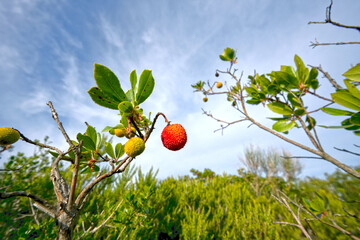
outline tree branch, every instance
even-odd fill
[[[128,159],[132,160],[132,158],[128,156],[126,156],[117,166],[116,168],[111,170],[100,176],[96,178],[85,187],[78,196],[75,201],[75,204],[78,206],[82,205],[82,203],[84,199],[90,192],[95,185],[104,179],[110,177],[114,174],[117,173],[121,166],[125,164]],[[126,167],[128,165],[127,163]]]
[[[311,21],[307,23],[310,24],[328,24],[328,23],[333,25],[339,27],[345,28],[352,29],[359,31],[360,31],[360,26],[353,26],[347,25],[332,21],[331,18],[331,9],[333,4],[333,0],[331,0],[331,1],[330,5],[326,8],[326,16],[325,21]]]
[[[340,149],[336,147],[333,148],[336,149],[336,150],[345,152],[358,156],[360,156],[360,153],[353,152],[346,149]]]
[[[113,216],[116,212],[122,203],[123,202],[123,198],[120,202],[108,217],[105,221],[104,219],[104,223],[103,221],[99,226],[92,229],[91,230],[89,228],[87,231],[88,233],[89,229],[91,234],[93,234],[105,225]]]
[[[150,136],[153,130],[154,130],[155,124],[159,116],[163,116],[168,126],[171,123],[169,122],[164,113],[159,112],[159,114],[158,112],[154,118],[152,125],[148,132],[145,134],[145,138],[144,141],[146,142]]]
[[[34,206],[41,210],[52,217],[55,218],[56,209],[49,203],[45,200],[31,193],[19,191],[15,192],[0,192],[0,199],[5,199],[13,197],[27,197],[35,201]]]
[[[360,42],[332,42],[322,43],[318,42],[315,38],[315,42],[310,42],[310,47],[314,48],[318,46],[334,45],[345,45],[360,44]]]

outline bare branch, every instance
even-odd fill
[[[31,144],[41,147],[50,149],[55,151],[59,153],[61,152],[58,148],[44,144],[37,142],[31,140],[26,137],[18,130],[17,131],[19,132],[21,139],[22,140]]]
[[[73,150],[75,154],[77,150],[75,146],[64,129],[62,124],[59,119],[58,116],[57,112],[55,110],[51,101],[50,101],[46,104],[50,107],[52,114],[53,119],[55,120],[57,124],[59,129],[62,133],[66,141],[71,147]]]
[[[336,147],[333,148],[336,149],[336,150],[345,152],[358,156],[360,156],[360,153],[353,152],[346,149],[340,149]]]
[[[10,147],[11,149],[11,145],[10,144],[5,146],[4,145],[3,149],[0,150],[0,153],[4,152],[4,151],[9,149]]]
[[[353,217],[357,219],[359,219],[359,217],[357,215],[349,213],[345,208],[344,206],[343,209],[348,215],[345,216],[348,216]]]
[[[59,161],[60,161],[64,154],[65,153],[62,153],[58,155],[58,156],[52,164],[51,168],[50,179],[52,180],[54,188],[55,193],[57,197],[58,203],[59,204],[64,201],[66,201],[67,202],[69,194],[69,187],[68,185],[60,173],[60,171],[58,165]]]
[[[301,158],[316,159],[322,159],[322,160],[324,159],[320,157],[306,156],[293,156],[289,157],[285,156],[280,156],[283,158],[288,159],[297,158]]]
[[[211,114],[207,112],[203,109],[202,108],[203,114],[204,114],[213,119],[217,121],[218,122],[220,122],[226,124],[225,126],[221,125],[221,128],[214,131],[214,132],[225,129],[226,128],[231,125],[244,121],[248,120],[250,119],[245,118],[233,121],[234,122],[228,122],[224,120],[219,119],[215,117]]]
[[[301,219],[297,216],[296,215],[290,206],[287,201],[284,197],[276,197],[276,196],[272,194],[272,198],[273,197],[288,210],[291,214],[293,218],[297,223],[298,224],[289,224],[298,227],[305,236],[308,239],[312,239],[311,237],[304,227],[301,222]],[[300,207],[297,208],[299,208],[298,211],[300,211]]]
[[[328,161],[347,172],[351,175],[357,178],[360,178],[360,174],[359,172],[344,164],[340,162],[336,159],[332,157],[328,154],[326,152],[322,152],[311,148],[304,145],[288,138],[269,128],[257,122],[253,119],[249,118],[252,123],[256,125],[260,128],[270,133],[287,142],[307,151],[315,154]]]
[[[48,214],[53,217],[55,216],[56,209],[49,203],[45,200],[31,193],[19,191],[20,192],[0,192],[0,199],[5,199],[13,197],[27,197],[34,200],[35,201],[34,206]]]
[[[330,73],[325,72],[322,68],[320,64],[318,67],[309,65],[311,67],[313,67],[320,71],[329,81],[336,89],[342,89],[342,87],[328,74]]]
[[[69,195],[69,201],[67,207],[68,210],[71,210],[73,205],[74,198],[76,187],[79,170],[80,158],[83,141],[81,140],[76,148],[77,148],[77,151],[75,151],[76,155],[75,156],[75,162],[73,166],[73,175],[71,185],[71,189]]]
[[[348,231],[339,226],[335,224],[332,224],[323,220],[314,214],[309,210],[301,205],[298,204],[292,200],[284,193],[280,191],[280,193],[284,196],[280,199],[287,199],[293,204],[298,207],[301,207],[303,211],[304,211],[310,215],[315,219],[319,221],[324,224],[334,228],[338,230],[344,234],[347,235],[353,239],[358,240],[360,240],[360,238],[359,238]],[[331,220],[330,218],[329,220]]]
[[[360,44],[360,42],[334,42],[322,43],[318,42],[315,38],[315,42],[310,42],[310,47],[314,48],[318,46],[334,45],[345,45]]]
[[[101,228],[111,219],[118,209],[122,203],[123,202],[123,198],[120,202],[108,217],[106,220],[97,227],[91,230],[90,233],[93,234]]]
[[[31,207],[32,216],[33,216],[35,221],[37,225],[41,225],[40,224],[35,211],[34,211],[32,199],[30,198],[29,197],[30,209]]]
[[[125,164],[128,159],[132,159],[131,157],[127,156],[117,165],[117,167],[116,168],[111,170],[100,176],[96,178],[85,187],[78,196],[75,201],[75,204],[78,206],[82,205],[83,202],[85,197],[87,196],[95,185],[104,179],[110,177],[114,174],[117,173],[121,166]]]
[[[326,8],[326,16],[325,21],[311,21],[307,24],[328,24],[328,23],[333,25],[339,27],[345,28],[352,29],[359,31],[360,31],[360,26],[353,26],[347,25],[332,21],[331,18],[331,9],[333,4],[333,0],[331,0],[331,1],[330,5]]]

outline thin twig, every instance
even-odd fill
[[[34,200],[37,204],[37,206],[41,205],[42,208],[45,209],[54,216],[55,214],[55,207],[54,207],[49,203],[45,200],[31,193],[19,191],[17,192],[0,192],[0,199],[5,199],[13,197],[27,197]]]
[[[353,29],[359,31],[360,31],[360,26],[354,26],[346,25],[336,22],[332,21],[331,16],[331,9],[333,4],[333,0],[331,0],[331,1],[330,5],[326,8],[326,16],[325,21],[311,21],[307,23],[310,24],[327,24],[329,23],[335,26],[341,27],[344,28]]]
[[[346,149],[342,149],[335,147],[333,148],[336,149],[336,150],[345,152],[358,156],[360,156],[360,153],[353,152]]]
[[[17,131],[19,132],[21,139],[22,140],[31,144],[41,147],[50,149],[55,151],[59,153],[61,153],[61,149],[60,151],[58,148],[45,144],[41,144],[43,143],[33,141],[26,137],[18,130]]]
[[[145,134],[145,138],[144,141],[146,142],[150,136],[153,130],[154,130],[155,124],[159,116],[163,116],[165,121],[168,124],[166,125],[170,125],[170,121],[168,121],[168,120],[165,115],[166,114],[164,114],[160,112],[159,113],[158,112],[154,118],[152,125],[148,132]]]
[[[98,230],[104,226],[113,216],[116,212],[122,203],[123,202],[123,198],[118,205],[116,207],[114,211],[110,214],[106,220],[97,227],[91,230],[90,233],[93,234]]]
[[[318,46],[336,45],[345,45],[360,44],[360,42],[333,42],[321,43],[316,40],[314,41],[316,42],[310,42],[310,47],[314,48]]]
[[[33,216],[35,221],[37,225],[41,225],[40,224],[35,211],[34,210],[33,203],[31,198],[29,198],[30,210],[31,208],[32,216]]]

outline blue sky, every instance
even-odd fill
[[[209,168],[218,173],[226,172],[234,175],[241,165],[239,160],[245,147],[253,144],[265,149],[272,147],[289,151],[294,155],[310,155],[253,126],[249,128],[247,123],[238,124],[226,129],[223,133],[213,131],[219,128],[218,123],[202,114],[201,107],[226,120],[236,120],[240,115],[229,106],[223,96],[211,98],[206,104],[202,102],[202,96],[194,93],[190,85],[200,80],[219,80],[214,77],[215,69],[224,69],[228,66],[217,57],[227,46],[236,49],[238,54],[238,67],[247,76],[254,72],[265,73],[279,69],[280,65],[293,65],[294,54],[298,54],[306,64],[320,65],[336,79],[342,83],[342,74],[351,66],[359,63],[360,45],[309,48],[309,44],[316,39],[320,42],[359,41],[359,35],[356,31],[337,28],[329,25],[307,25],[308,21],[322,21],[325,17],[325,8],[330,2],[326,0],[286,0],[202,1],[198,0],[170,1],[161,0],[133,1],[12,0],[0,2],[0,100],[1,104],[0,127],[15,127],[30,139],[42,139],[48,135],[55,146],[67,147],[50,113],[47,102],[52,101],[66,130],[72,138],[86,129],[85,120],[99,131],[108,125],[116,125],[119,120],[116,111],[105,109],[93,103],[86,91],[95,84],[93,77],[93,66],[95,62],[105,65],[115,72],[125,89],[130,88],[129,75],[134,68],[139,74],[144,69],[152,69],[156,84],[153,94],[142,106],[146,112],[164,112],[173,123],[181,123],[188,132],[188,143],[183,150],[176,152],[169,151],[161,146],[160,135],[165,123],[160,120],[144,152],[135,162],[146,171],[151,167],[159,170],[159,178],[188,174],[191,168],[202,169]],[[353,156],[333,150],[333,146],[355,150],[352,143],[359,143],[358,139],[347,131],[319,129],[320,138],[328,151],[344,163],[354,165],[360,163]],[[360,2],[356,0],[334,0],[332,20],[355,26],[360,22]],[[302,159],[304,167],[303,176],[320,176],[335,169],[331,164],[320,160]],[[266,118],[272,114],[260,106],[251,109],[252,114],[266,125],[272,126]],[[328,95],[332,89],[320,74],[321,94]],[[295,131],[289,136],[310,146],[302,131]],[[31,153],[34,147],[18,142],[13,150]],[[319,113],[320,122],[325,125],[337,124],[337,121]],[[3,154],[1,161],[5,161],[7,154]],[[222,76],[221,81],[230,81]]]

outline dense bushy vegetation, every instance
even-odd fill
[[[306,205],[304,201],[308,201],[312,212],[319,215],[324,221],[337,224],[358,236],[360,235],[360,226],[358,218],[360,185],[359,180],[339,171],[329,175],[324,179],[310,178],[300,180],[291,178],[286,180],[280,173],[258,176],[248,168],[239,170],[239,175],[217,175],[208,168],[203,171],[191,170],[192,176],[170,177],[159,181],[154,170],[144,174],[141,169],[129,168],[122,174],[102,181],[94,191],[84,209],[74,233],[74,239],[272,239],[304,239],[300,230],[289,224],[280,224],[279,222],[293,223],[294,221],[289,211],[274,198],[280,190],[296,202]],[[37,209],[32,207],[27,197],[12,199],[3,199],[0,203],[0,234],[3,239],[56,239],[57,232],[54,220]],[[52,188],[49,178],[49,160],[46,154],[41,150],[31,157],[27,157],[19,153],[6,163],[5,169],[14,171],[0,171],[0,186],[6,186],[7,191],[25,190],[30,193],[37,192],[44,198],[56,201],[51,190],[43,191]],[[307,229],[314,232],[319,239],[349,239],[346,235],[335,229],[324,225],[305,213],[300,213],[303,219],[307,218]],[[250,147],[246,153],[264,154],[266,159],[270,154]],[[93,176],[89,173],[84,181],[90,181]],[[329,202],[322,210],[322,199]],[[262,186],[260,192],[253,186]],[[63,167],[64,173],[69,171]]]

